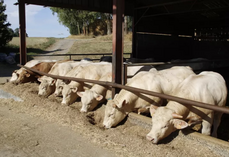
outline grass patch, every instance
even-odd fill
[[[84,40],[76,41],[71,48],[69,52],[71,54],[85,54],[108,53],[112,53],[112,35],[107,35],[103,36],[99,36],[93,39],[92,37],[91,40]],[[129,34],[124,36],[124,53],[130,53],[132,52],[132,34]],[[100,55],[94,55],[93,57],[89,55],[84,55],[83,58],[99,59],[102,56]],[[82,59],[82,56],[74,56],[71,58],[76,59]],[[131,55],[126,55],[124,54],[124,58],[129,58],[130,56]]]
[[[45,49],[46,49],[50,46],[54,44],[57,40],[61,40],[58,38],[51,38],[33,37],[27,37],[26,39],[27,55],[32,55],[45,53]],[[7,53],[12,52],[19,53],[20,38],[18,37],[14,37],[6,46],[3,51],[3,52]]]

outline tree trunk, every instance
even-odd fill
[[[107,25],[107,35],[110,35],[111,33],[111,25],[110,14],[105,14],[107,18],[107,23],[106,21]]]
[[[83,23],[83,33],[85,37],[86,35],[86,26],[84,21]]]
[[[125,34],[128,34],[128,20],[126,15],[124,18],[125,28],[124,26]]]
[[[89,30],[87,29],[89,29],[87,25],[85,28],[86,28],[86,33],[87,37],[89,34]]]
[[[77,22],[78,35],[80,35],[80,29],[79,22]]]

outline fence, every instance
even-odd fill
[[[108,82],[93,80],[78,78],[71,77],[67,77],[55,75],[50,74],[38,71],[18,64],[19,67],[22,67],[29,70],[39,74],[41,75],[45,75],[56,79],[68,80],[82,82],[86,82],[103,85],[104,86],[110,86],[114,88],[118,88],[127,90],[132,92],[136,92],[145,94],[158,97],[169,100],[175,101],[180,103],[186,106],[191,105],[212,110],[229,114],[229,108],[225,107],[216,106],[209,104],[204,103],[186,99],[173,96],[165,94],[163,94],[146,90],[128,86],[121,85],[116,83]]]
[[[112,56],[112,53],[87,53],[89,54],[83,53],[85,54],[58,54],[44,55],[27,55],[27,59],[28,61],[30,60],[29,57],[38,56],[43,56],[41,57],[50,56],[68,56],[71,61],[72,57],[73,56],[95,56],[97,55],[101,57],[99,58],[91,59],[94,60],[101,60],[99,59],[103,56]],[[129,55],[129,57],[125,57],[127,58],[125,59],[130,58],[130,55],[133,53],[122,53],[125,55]],[[76,59],[76,61],[78,61],[81,59]]]

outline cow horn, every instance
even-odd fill
[[[173,118],[182,118],[184,117],[176,113],[174,113],[172,114]]]
[[[114,107],[112,108],[117,108],[117,105],[115,104],[111,105]]]

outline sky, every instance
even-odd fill
[[[67,27],[64,26],[59,23],[57,15],[53,15],[51,10],[47,7],[40,6],[34,5],[26,5],[25,9],[26,11],[26,33],[27,33],[29,37],[54,37],[61,38],[66,37],[70,35]],[[19,19],[18,6],[13,4],[18,1],[16,0],[4,0],[4,5],[6,5],[6,9],[5,14],[7,14],[7,21],[11,24],[10,28],[14,30],[19,27]]]

